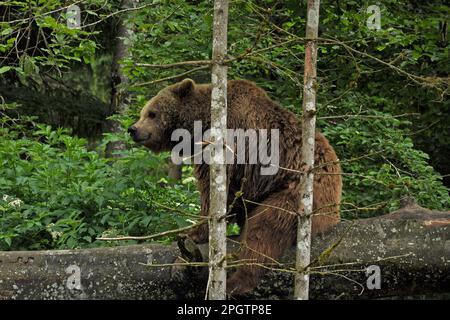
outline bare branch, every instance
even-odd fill
[[[184,227],[163,232],[151,235],[145,236],[134,236],[112,237],[102,237],[96,239],[98,240],[109,241],[113,241],[134,240],[148,240],[161,237],[180,233],[197,227],[205,222],[206,221],[203,221]]]

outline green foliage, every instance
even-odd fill
[[[376,111],[376,106],[380,103],[380,99],[367,97],[356,94],[345,99],[339,103],[348,112],[349,116],[332,120],[319,120],[324,133],[335,148],[342,162],[344,186],[342,212],[344,217],[350,218],[359,217],[366,217],[391,212],[399,208],[399,199],[405,195],[410,195],[426,207],[443,210],[450,207],[449,189],[443,186],[441,177],[429,164],[429,158],[427,154],[415,148],[408,129],[411,125],[410,121],[403,117],[396,118],[385,112]],[[333,111],[328,110],[322,114],[328,118]],[[368,106],[362,112],[360,105]]]
[[[101,32],[91,27],[73,28],[68,27],[66,13],[67,2],[58,0],[37,1],[12,1],[2,2],[2,15],[9,17],[0,23],[0,51],[9,64],[10,70],[14,70],[20,77],[22,83],[27,84],[30,79],[40,83],[40,74],[56,69],[61,76],[61,70],[67,70],[75,62],[89,63],[98,49],[100,43],[95,37]],[[105,1],[89,0],[79,4],[83,13],[83,26],[91,23],[93,19],[97,19],[109,11],[117,9],[118,1]]]
[[[11,119],[2,118],[0,153],[0,250],[15,249],[38,249],[92,247],[106,244],[94,239],[102,235],[112,236],[121,235],[147,235],[189,224],[189,214],[198,212],[197,193],[194,183],[196,179],[189,179],[190,173],[187,168],[184,180],[178,184],[169,184],[161,165],[167,160],[167,155],[156,156],[142,149],[130,148],[121,158],[114,160],[103,158],[97,151],[88,151],[85,140],[70,136],[68,131],[63,129],[52,130],[49,126],[36,124],[31,120],[16,120],[12,126]]]

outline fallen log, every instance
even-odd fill
[[[385,216],[342,223],[326,234],[313,239],[312,256],[317,258],[311,269],[311,299],[356,299],[421,297],[422,298],[450,297],[450,212],[431,211],[410,203],[398,211]],[[183,272],[174,273],[170,265],[180,255],[176,245],[144,244],[129,246],[76,250],[0,252],[0,299],[160,299],[203,298],[206,281],[200,267]],[[281,260],[287,264],[276,267],[285,271],[269,271],[259,286],[246,298],[261,299],[288,299],[292,296],[293,274],[288,270],[294,260],[294,251],[290,250]],[[200,246],[203,255],[207,254],[207,246]]]

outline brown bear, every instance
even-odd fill
[[[296,240],[297,219],[295,214],[299,211],[300,186],[302,165],[301,156],[302,135],[300,118],[270,99],[265,91],[253,83],[245,80],[232,80],[228,82],[227,102],[227,127],[233,129],[279,129],[279,170],[273,175],[262,175],[260,170],[261,164],[227,164],[228,205],[233,204],[229,215],[234,218],[241,228],[239,239],[241,246],[238,259],[254,262],[252,265],[242,266],[229,276],[227,282],[227,293],[232,294],[241,294],[253,289],[264,273],[265,269],[254,264],[272,263],[282,255],[283,251],[293,245]],[[192,79],[186,79],[162,90],[145,105],[140,114],[140,119],[128,129],[133,139],[137,142],[156,152],[171,150],[177,142],[171,141],[171,134],[175,129],[183,128],[192,133],[194,128],[194,121],[202,121],[204,131],[210,127],[211,84],[196,84]],[[314,184],[312,229],[313,235],[323,232],[339,222],[339,207],[342,185],[341,170],[336,153],[328,141],[321,133],[317,131],[315,139],[315,180]],[[201,215],[207,216],[209,211],[209,165],[204,163],[194,165],[201,198]],[[188,235],[197,243],[204,243],[208,241],[208,225],[203,224]],[[241,190],[243,195],[236,201],[235,193]]]

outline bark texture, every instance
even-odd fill
[[[121,19],[118,25],[116,39],[116,45],[111,68],[111,91],[110,114],[123,114],[130,104],[131,97],[126,87],[128,80],[121,67],[121,60],[129,54],[129,40],[127,41],[133,31],[131,26],[126,24],[126,18],[124,15]],[[113,157],[117,156],[116,152],[126,149],[126,144],[122,141],[109,142],[106,148],[106,155],[109,157]],[[108,133],[119,133],[122,129],[120,123],[116,120],[108,120],[106,125]],[[134,7],[136,3],[136,0],[123,0],[121,3],[121,9],[129,9]]]
[[[227,51],[228,0],[214,0],[214,7],[212,70],[211,117],[211,139],[214,146],[211,153],[210,177],[209,244],[209,275],[208,298],[212,300],[222,300],[226,298],[226,225],[227,195],[227,181],[224,146],[227,126],[227,67],[224,63]]]
[[[316,80],[317,43],[314,39],[318,36],[320,0],[308,0],[307,9],[307,15],[306,38],[308,38],[305,49],[305,62],[303,92],[302,117],[302,166],[307,169],[307,173],[303,178],[300,191],[301,195],[301,202],[300,206],[301,210],[298,220],[296,262],[296,269],[298,272],[295,277],[295,287],[294,298],[301,300],[307,300],[309,297],[309,276],[307,272],[307,267],[310,263],[311,237],[311,233],[313,206],[313,196],[314,172],[310,169],[314,168],[316,113]]]

